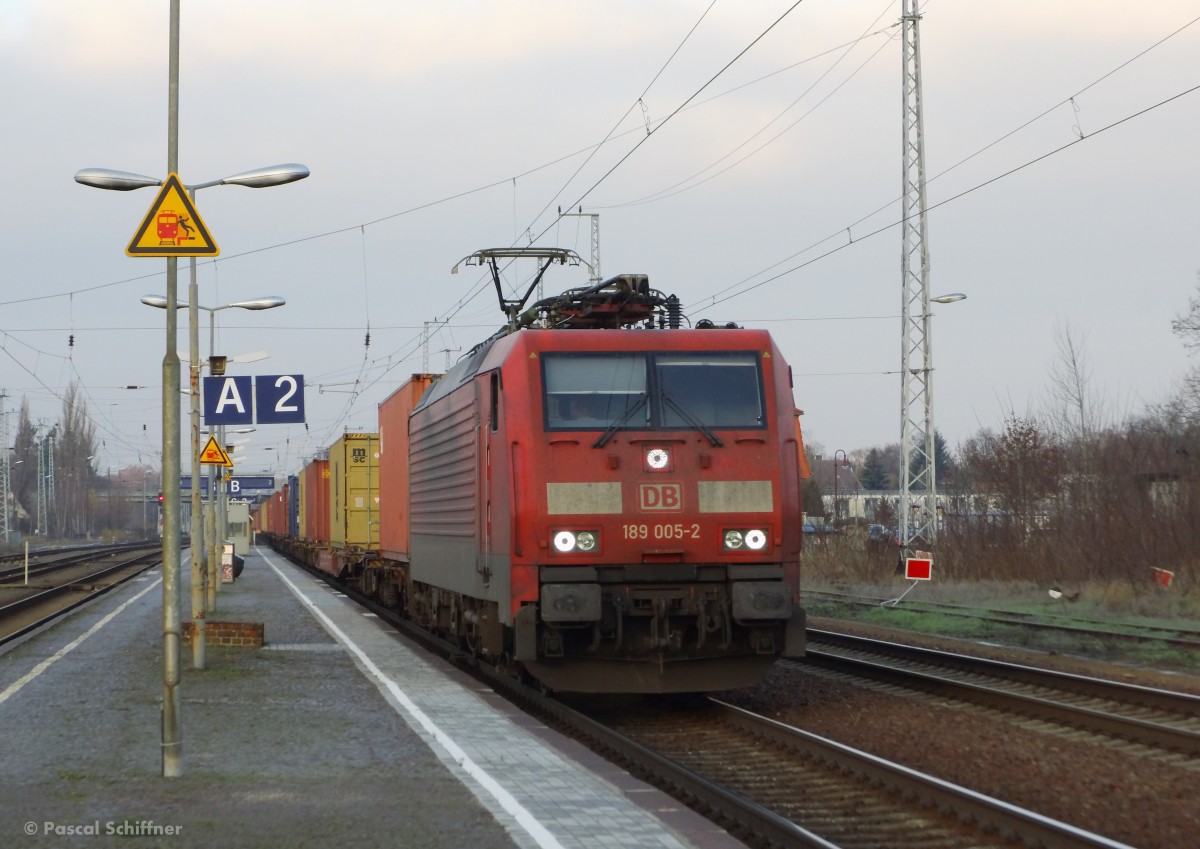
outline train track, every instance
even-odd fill
[[[913,612],[933,613],[967,619],[998,626],[1015,626],[1023,629],[1062,633],[1075,637],[1127,643],[1159,643],[1176,647],[1200,651],[1200,630],[1176,626],[1160,626],[1147,623],[1133,622],[1123,623],[1120,630],[1113,629],[1111,622],[1071,616],[1057,615],[1051,617],[1041,614],[977,608],[938,602],[906,599],[898,609]],[[805,599],[830,602],[853,607],[879,608],[888,606],[894,599],[863,596],[828,590],[803,590]]]
[[[29,568],[27,581],[24,566],[0,571],[0,645],[19,638],[110,590],[145,570],[161,562],[162,549],[160,543],[144,543],[132,545],[95,547],[49,558]]]
[[[583,710],[482,663],[462,649],[420,630],[395,612],[331,580],[312,568],[308,570],[403,632],[471,672],[516,703],[698,811],[753,846],[834,849],[909,849],[947,849],[1026,846],[1048,849],[1129,849],[1120,843],[749,712],[716,700],[640,699],[634,705],[600,710]]]
[[[803,664],[863,677],[1043,720],[1065,728],[1082,729],[1120,741],[1129,741],[1157,750],[1178,755],[1172,762],[1194,761],[1200,769],[1200,696],[1151,688],[826,631],[810,629],[807,656]]]
[[[603,753],[697,809],[751,845],[856,849],[879,847],[934,849],[1026,846],[1067,849],[1124,845],[1085,831],[713,699],[687,709],[676,709],[666,702],[600,711],[590,708],[582,719],[567,705],[540,707]]]

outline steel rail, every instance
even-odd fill
[[[900,792],[905,799],[917,799],[937,809],[952,811],[962,820],[978,823],[984,831],[993,830],[1009,838],[1017,838],[1032,846],[1041,846],[1045,849],[1080,849],[1087,846],[1096,849],[1128,849],[1127,845],[1016,806],[907,767],[714,699],[714,703],[726,712],[727,719],[780,746],[814,756],[848,770],[870,782],[875,782]]]
[[[852,669],[858,674],[1027,715],[1196,757],[1200,756],[1200,696],[1168,691],[941,651],[810,629],[806,658],[795,663],[837,670]],[[915,669],[894,664],[915,663],[970,675],[991,677],[1000,682],[1055,692],[1035,694],[993,684],[963,680],[934,669]],[[1168,718],[1150,719],[1119,710],[1130,705],[1139,710],[1153,710]],[[1107,710],[1072,702],[1070,697],[1104,701],[1114,707]],[[851,651],[875,654],[883,659],[850,655],[836,650],[837,645]]]

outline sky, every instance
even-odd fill
[[[598,216],[601,276],[644,272],[654,287],[682,299],[687,317],[769,328],[790,363],[807,440],[828,455],[899,442],[901,337],[901,0],[687,0],[359,2],[184,0],[180,22],[179,179],[191,185],[276,163],[304,163],[309,179],[263,190],[221,185],[199,191],[195,206],[221,254],[196,260],[200,306],[214,307],[271,294],[287,299],[278,310],[200,312],[202,356],[214,321],[217,352],[233,357],[267,351],[268,360],[230,365],[230,373],[304,375],[306,423],[260,426],[235,449],[235,473],[293,473],[347,430],[376,430],[376,406],[414,372],[440,371],[503,323],[491,281],[478,267],[450,268],[475,250],[516,245],[570,248],[589,260],[591,216]],[[930,294],[965,292],[966,300],[932,308],[934,422],[952,450],[983,428],[999,429],[1007,415],[1039,415],[1053,400],[1052,378],[1064,339],[1074,340],[1098,416],[1119,422],[1168,397],[1191,363],[1171,324],[1197,292],[1200,239],[1200,1],[1161,0],[1135,8],[1117,0],[1014,0],[1003,5],[928,0],[920,23]],[[60,418],[65,389],[76,381],[96,427],[99,472],[160,463],[165,312],[142,305],[142,295],[166,293],[166,260],[124,255],[156,191],[104,192],[74,182],[77,170],[96,166],[164,178],[167,170],[168,0],[6,0],[0,7],[0,74],[7,173],[0,195],[0,376],[11,441],[22,402],[45,428]],[[547,295],[587,283],[586,267],[553,267],[544,278]],[[527,261],[505,271],[506,286],[524,291],[533,269]],[[179,299],[187,300],[188,260],[180,260]],[[187,312],[180,311],[179,350],[187,352]]]

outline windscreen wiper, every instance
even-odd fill
[[[700,432],[709,440],[711,445],[715,447],[720,447],[724,444],[717,435],[697,417],[678,402],[668,392],[662,391],[662,397],[664,402],[678,413],[687,423]]]
[[[610,441],[617,431],[629,421],[636,412],[646,405],[648,396],[644,393],[636,403],[628,407],[621,416],[608,426],[592,446],[594,448],[602,448]]]

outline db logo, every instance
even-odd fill
[[[642,483],[639,488],[639,509],[644,512],[677,512],[682,511],[682,495],[680,483]]]

